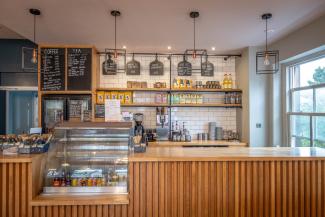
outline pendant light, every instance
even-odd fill
[[[197,49],[196,46],[196,18],[198,18],[200,14],[199,13],[198,11],[191,11],[189,15],[193,20],[193,49],[188,49],[185,51],[185,55],[191,55],[194,60],[199,54],[202,58],[202,56],[207,55],[207,53],[206,49]]]
[[[256,53],[256,70],[257,74],[272,74],[277,72],[279,67],[279,51],[270,51],[268,48],[268,20],[272,18],[272,14],[270,13],[266,13],[261,16],[262,20],[265,20],[265,51],[259,52]]]
[[[114,16],[114,26],[115,24],[114,33],[115,31],[114,40],[115,44],[114,48],[114,52],[113,57],[116,59],[118,57],[118,53],[116,45],[117,44],[116,40],[117,41],[117,17],[121,15],[120,11],[114,10],[112,10],[111,13],[112,16]]]
[[[190,13],[190,16],[193,20],[193,49],[194,47],[192,57],[195,58],[196,58],[196,18],[199,17],[199,12],[194,11]]]
[[[40,15],[41,13],[39,9],[35,9],[31,8],[32,9],[29,9],[30,14],[34,15],[33,16],[34,21],[33,22],[34,26],[33,27],[33,43],[37,44],[36,43],[36,17]],[[31,62],[35,64],[37,63],[38,55],[37,55],[38,53],[36,48],[33,49],[33,50]]]

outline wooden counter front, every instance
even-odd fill
[[[45,166],[44,161],[44,154],[20,155],[4,155],[0,152],[0,189],[1,195],[0,202],[1,200],[0,212],[0,216],[7,217],[30,217],[32,214],[32,210],[29,204],[33,197],[37,195],[39,187],[42,186],[42,182],[43,178],[42,169]]]
[[[59,200],[54,203],[45,198],[39,197],[33,197],[34,187],[31,180],[37,177],[41,165],[39,161],[32,161],[32,163],[1,163],[1,174],[2,178],[0,186],[2,192],[7,192],[1,196],[1,216],[56,217],[69,217],[73,216],[84,217],[88,216],[105,217],[144,217],[169,217],[173,216],[182,217],[201,217],[205,216],[226,217],[289,217],[298,216],[325,217],[325,150],[314,148],[176,148],[152,148],[148,147],[147,153],[130,155],[129,168],[129,204],[106,204],[105,199],[97,201],[92,197],[79,199],[63,198],[53,198]]]

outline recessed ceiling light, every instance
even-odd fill
[[[272,33],[276,30],[272,29],[268,29],[267,31],[268,33]],[[266,31],[265,29],[264,32]]]
[[[125,49],[127,48],[124,44],[122,48]]]
[[[211,50],[214,51],[215,51],[215,47],[211,47]]]
[[[168,46],[167,49],[170,50],[173,48],[170,46]]]

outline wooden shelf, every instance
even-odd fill
[[[168,88],[98,88],[97,91],[140,91],[157,92],[167,92],[171,90]]]
[[[76,195],[40,195],[33,199],[30,203],[31,206],[56,206],[77,205],[104,205],[111,204],[109,205],[124,204],[129,204],[129,198],[128,194],[117,195],[107,194],[102,194],[100,195],[88,195],[84,196]]]
[[[243,106],[240,104],[230,104],[214,103],[205,103],[201,104],[172,104],[171,107],[217,107],[234,108],[240,108]]]
[[[194,104],[170,104],[172,105],[167,104],[149,103],[133,103],[131,104],[121,104],[121,107],[215,107],[234,108],[240,108],[243,106],[240,104],[231,104],[213,103]]]
[[[223,93],[224,92],[242,92],[242,90],[240,89],[216,89],[198,88],[171,88],[173,89],[165,88],[97,88],[97,91],[135,91],[154,92],[219,92]]]
[[[171,92],[242,92],[242,90],[240,89],[216,89],[200,88],[173,88],[172,87]]]
[[[169,105],[170,104],[166,104],[152,103],[134,103],[130,104],[121,104],[121,107],[168,107]]]
[[[92,94],[92,91],[41,91],[39,92],[43,95],[47,95],[62,94],[67,95],[72,94],[70,95],[77,94]]]

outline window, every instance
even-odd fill
[[[287,71],[289,74],[289,109],[288,113],[289,127],[289,139],[292,147],[320,147],[325,148],[325,56],[305,62],[301,62],[287,67]]]

